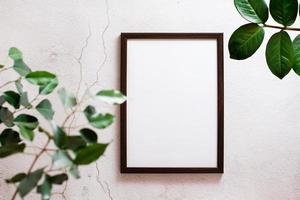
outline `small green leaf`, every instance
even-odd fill
[[[8,108],[4,107],[1,107],[0,112],[0,119],[7,127],[11,127],[14,126],[13,119],[13,115]]]
[[[9,54],[8,54],[10,58],[12,58],[14,60],[19,60],[23,59],[22,54],[22,52],[18,49],[15,47],[11,47],[9,50]]]
[[[34,130],[38,125],[39,123],[37,118],[33,116],[25,114],[21,114],[17,116],[14,120],[14,124],[15,124],[20,127],[23,127],[30,130]]]
[[[55,75],[49,72],[45,71],[34,71],[36,72],[32,72],[26,75],[26,77],[25,77],[27,81],[35,85],[36,85],[40,86],[39,91],[39,93],[44,95],[49,94],[55,89],[58,84],[58,81]]]
[[[28,194],[34,187],[36,187],[43,174],[43,169],[39,169],[35,171],[31,173],[30,173],[22,180],[18,186],[18,191],[20,195],[22,198]]]
[[[268,19],[269,14],[268,11],[268,7],[264,0],[234,0],[234,2],[235,6],[242,17],[251,22],[256,23],[265,23]]]
[[[294,51],[294,58],[293,69],[297,75],[298,74],[300,77],[300,35],[299,35],[294,39],[293,43]]]
[[[1,106],[5,103],[5,99],[3,95],[1,95],[0,98],[0,106]]]
[[[64,130],[55,124],[53,123],[51,124],[52,128],[54,135],[53,133],[53,138],[55,145],[59,148],[64,148],[64,146],[66,142],[66,134]]]
[[[77,165],[72,165],[69,170],[69,172],[75,179],[79,179],[80,177],[80,173]]]
[[[281,79],[285,77],[290,71],[293,63],[294,52],[293,51],[293,45],[291,40],[288,34],[284,31],[280,31],[280,32],[274,34],[270,39],[267,45],[266,52],[266,58],[269,68],[274,75]]]
[[[0,69],[4,68],[5,66],[6,65],[0,64]]]
[[[276,22],[285,26],[289,26],[293,24],[295,21],[297,17],[298,9],[298,1],[296,0],[270,0],[270,11],[271,15]]]
[[[44,117],[48,120],[52,120],[53,119],[54,111],[53,111],[51,102],[47,99],[42,100],[36,107],[36,110]]]
[[[20,104],[26,108],[31,108],[32,106],[29,101],[28,99],[28,95],[27,92],[23,92],[22,94],[21,92],[20,99]]]
[[[108,145],[109,144],[102,144],[96,143],[98,144],[92,144],[78,151],[74,161],[75,164],[82,165],[86,165],[91,163],[97,160],[105,151]]]
[[[94,127],[97,128],[102,129],[106,128],[112,124],[114,120],[114,116],[108,113],[104,114],[98,113],[100,114],[96,114],[92,116],[88,119],[90,124]]]
[[[17,93],[13,91],[5,91],[3,94],[5,100],[16,109],[18,109],[20,106],[20,95]]]
[[[4,129],[0,135],[0,141],[1,145],[16,144],[20,143],[21,141],[20,137],[18,132],[14,131],[13,129],[7,128],[8,129]]]
[[[116,90],[103,90],[99,91],[96,95],[97,96],[103,101],[110,104],[121,104],[125,102],[126,100],[126,98],[120,91]]]
[[[7,182],[5,183],[15,183],[19,182],[25,178],[26,176],[26,174],[24,173],[19,173],[17,174],[11,178],[9,179],[4,180]]]
[[[22,76],[25,76],[31,72],[31,69],[25,64],[23,60],[15,60],[14,63],[13,68],[16,72]]]
[[[23,126],[19,126],[19,128],[20,132],[24,139],[31,141],[33,141],[34,137],[34,133],[33,130],[27,128]]]
[[[68,175],[64,173],[60,174],[59,174],[49,177],[51,182],[51,183],[55,184],[60,185],[64,182],[68,180]]]
[[[46,175],[44,180],[42,184],[37,187],[37,193],[40,193],[42,198],[40,199],[45,200],[49,200],[51,198],[52,184],[49,176],[47,175]]]
[[[84,128],[80,130],[81,137],[88,143],[97,143],[98,137],[96,133],[91,129],[85,128]]]
[[[65,143],[63,147],[66,149],[70,149],[74,151],[78,151],[77,150],[86,146],[86,143],[81,136],[67,136],[66,139]]]
[[[53,160],[53,164],[55,168],[58,168],[71,167],[73,164],[72,160],[67,151],[59,150],[60,151],[56,151],[52,158]]]
[[[247,24],[240,27],[234,32],[230,38],[229,43],[229,48],[230,56],[232,59],[241,60],[246,59],[252,56],[262,44],[264,37],[264,32],[263,28],[256,24],[251,23],[253,24]]]
[[[0,147],[0,158],[3,158],[14,154],[23,152],[25,148],[26,145],[22,143],[23,144],[11,144],[5,145]]]
[[[23,86],[21,82],[21,79],[19,79],[15,81],[15,85],[17,90],[20,94],[23,93]]]
[[[77,103],[75,96],[73,94],[69,93],[64,89],[66,88],[62,88],[58,90],[58,93],[61,101],[64,107],[69,108],[70,108],[76,105]]]
[[[90,105],[89,105],[84,109],[84,113],[87,119],[89,119],[92,115],[96,114],[96,111],[95,107],[94,107]]]

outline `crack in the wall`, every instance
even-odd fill
[[[106,192],[103,184],[100,178],[100,172],[97,161],[95,164],[96,165],[97,175],[96,180],[104,192]]]
[[[106,186],[108,193],[109,199],[112,200],[113,200],[112,193],[111,195],[111,190],[109,185],[105,180],[104,183]]]
[[[110,25],[110,17],[109,12],[110,14],[110,9],[108,0],[105,0],[105,4],[106,12],[107,23],[103,30],[101,34],[101,38],[103,49],[104,58],[99,67],[97,70],[96,75],[96,79],[91,85],[89,88],[93,87],[96,83],[98,83],[100,76],[99,78],[99,74],[101,70],[105,65],[107,61],[108,56],[107,51],[105,39],[105,34],[107,31]]]

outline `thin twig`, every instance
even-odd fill
[[[14,68],[12,66],[10,67],[6,67],[1,70],[0,69],[0,73],[8,70]]]
[[[272,25],[266,24],[264,24],[263,27],[269,28],[273,28],[278,29],[292,31],[300,31],[300,28],[287,27],[279,26]]]

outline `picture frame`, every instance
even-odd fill
[[[120,161],[120,173],[223,173],[224,163],[224,107],[223,48],[223,33],[121,33],[121,90],[127,97],[127,102],[121,105],[121,112]]]

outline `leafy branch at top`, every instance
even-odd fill
[[[264,0],[234,0],[235,7],[243,18],[250,22],[240,27],[231,35],[228,46],[229,47],[230,57],[237,60],[243,60],[249,58],[256,52],[263,42],[265,35],[264,28],[268,28],[279,29],[280,31],[274,34],[269,40],[266,47],[265,55],[268,67],[274,75],[281,79],[285,77],[290,71],[292,68],[296,74],[300,75],[300,34],[292,41],[289,35],[286,31],[300,31],[300,28],[294,28],[289,26],[293,25],[298,15],[298,6],[299,8],[298,0],[270,0],[269,8]],[[282,26],[270,25],[266,23],[269,17],[269,10],[273,19]]]
[[[58,90],[58,96],[65,109],[70,111],[62,123],[62,126],[58,126],[54,119],[55,113],[55,109],[50,101],[46,96],[53,93],[59,84],[58,79],[56,75],[47,71],[33,71],[27,66],[23,60],[23,56],[21,51],[14,47],[9,50],[9,56],[14,62],[13,67],[6,67],[2,65],[1,73],[9,68],[13,69],[19,74],[20,78],[3,84],[0,89],[4,88],[9,84],[14,83],[16,88],[15,90],[0,91],[0,125],[1,129],[0,138],[0,159],[19,153],[28,153],[24,151],[29,148],[28,143],[34,144],[35,135],[39,132],[44,134],[47,140],[44,146],[38,148],[39,152],[35,154],[32,162],[26,172],[20,172],[5,181],[9,184],[14,183],[17,187],[11,199],[15,199],[18,193],[22,199],[35,188],[37,193],[41,194],[41,199],[46,200],[51,198],[52,190],[53,185],[59,185],[68,180],[70,174],[75,178],[80,178],[79,171],[79,166],[91,164],[103,155],[109,143],[99,143],[96,129],[104,129],[110,126],[114,121],[114,116],[109,113],[99,113],[93,105],[88,104],[84,95],[79,102],[75,96],[70,92],[63,88]],[[101,90],[93,95],[98,99],[106,103],[119,105],[126,100],[125,96],[120,92],[116,90]],[[71,127],[66,131],[65,126],[69,118],[77,112],[82,112],[86,119],[88,126],[74,129],[76,133],[70,133]],[[24,90],[23,80],[38,87],[38,94],[30,101],[28,97],[28,92]],[[45,153],[51,156],[52,162],[48,165],[41,168],[37,168],[38,161]],[[40,123],[39,117],[43,117],[51,125],[51,130],[46,130]],[[35,104],[39,97],[44,98]],[[54,145],[56,148],[48,148],[49,145]],[[26,114],[21,112],[27,110]]]

